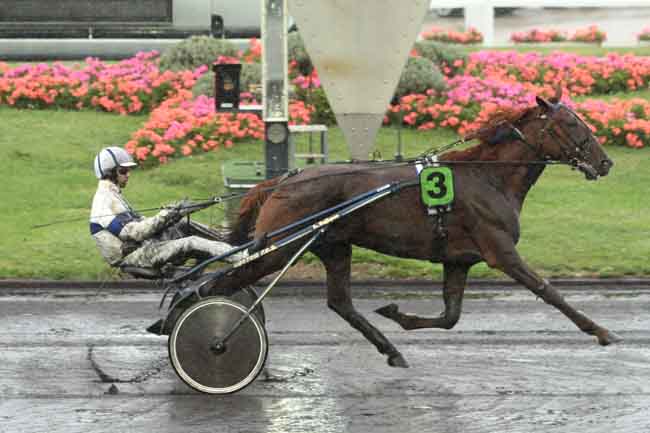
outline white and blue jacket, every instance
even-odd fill
[[[93,200],[90,218],[90,232],[94,239],[101,254],[108,263],[113,266],[118,266],[127,252],[123,247],[125,242],[129,241],[141,243],[154,236],[175,221],[176,215],[171,211],[164,209],[154,216],[145,218],[137,214],[123,197],[120,188],[109,180],[101,179]]]

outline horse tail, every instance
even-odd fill
[[[256,220],[259,214],[260,209],[264,203],[272,193],[275,186],[281,182],[284,178],[279,176],[260,183],[248,191],[241,201],[237,220],[235,223],[229,239],[230,243],[234,245],[239,245],[249,241],[251,236],[248,234],[254,230]]]

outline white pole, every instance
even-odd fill
[[[464,16],[465,14],[465,26],[466,30],[472,27],[476,28],[480,32],[481,32],[484,38],[484,45],[489,46],[494,46],[494,7],[488,2],[480,4],[475,4],[465,7]]]

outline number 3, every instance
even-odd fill
[[[445,183],[446,179],[443,173],[437,172],[431,172],[427,178],[427,193],[431,198],[435,199],[439,199],[443,197],[447,194],[447,188]]]

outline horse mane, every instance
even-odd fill
[[[496,145],[490,144],[492,139],[497,134],[504,124],[515,124],[523,119],[534,107],[529,107],[522,109],[504,109],[497,111],[484,121],[480,121],[477,130],[464,137],[466,141],[475,139],[479,139],[479,144],[460,150],[454,150],[442,154],[440,160],[459,161],[488,160],[497,160],[498,158]]]
[[[273,192],[273,187],[280,183],[284,178],[281,176],[266,180],[258,184],[250,190],[242,199],[240,203],[239,211],[237,220],[229,237],[229,243],[236,245],[242,244],[246,242],[250,239],[249,233],[254,229],[256,220],[262,205]]]

